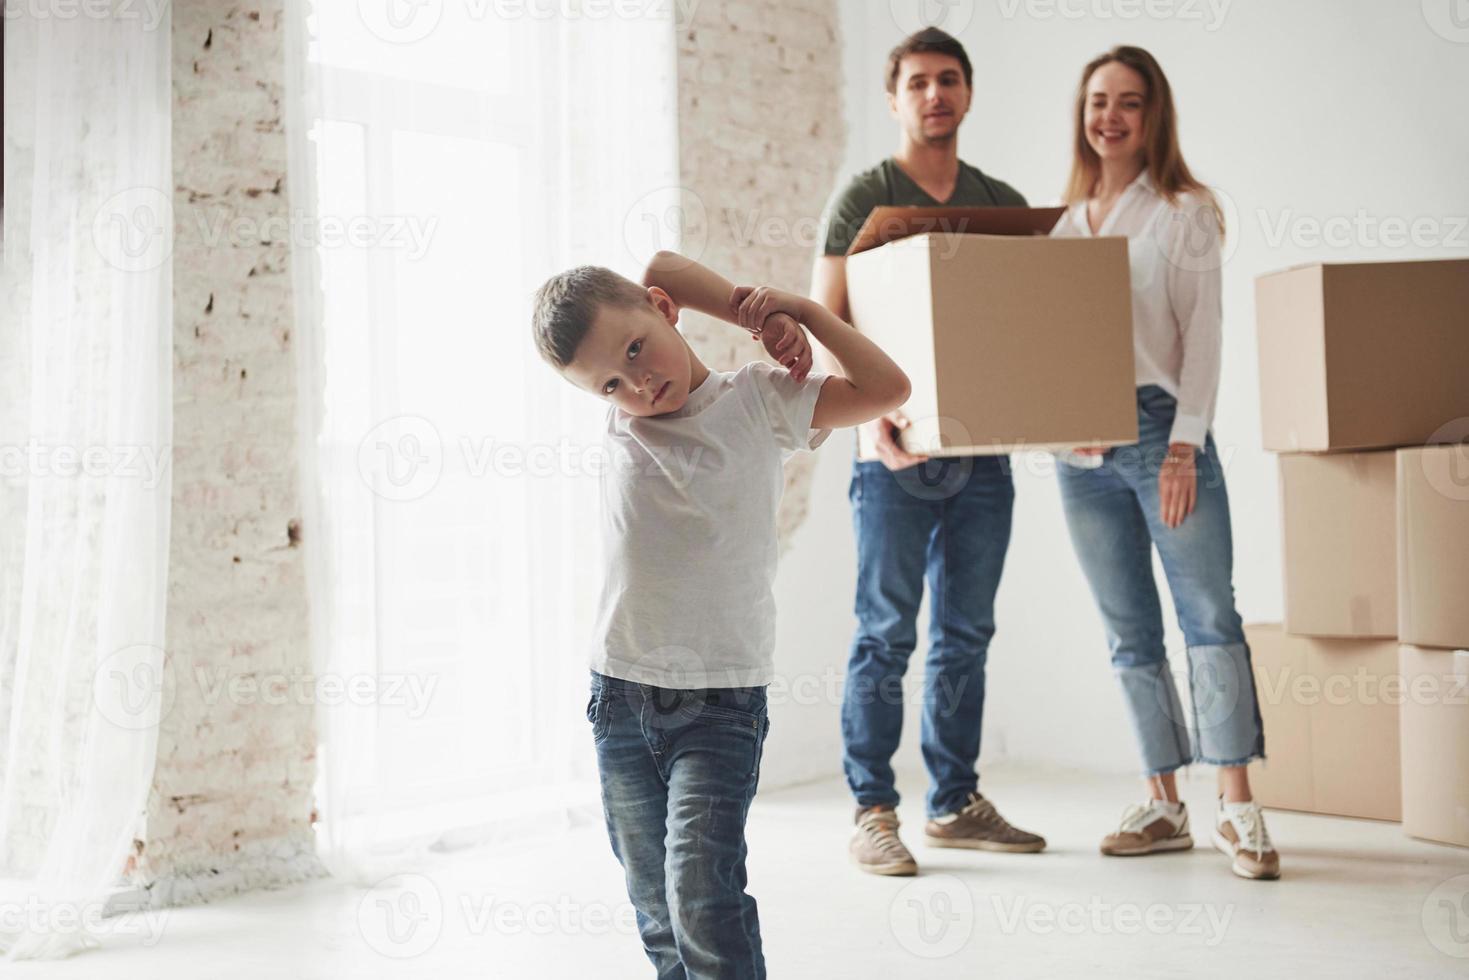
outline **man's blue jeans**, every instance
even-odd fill
[[[858,630],[850,651],[842,709],[845,775],[859,806],[896,805],[899,800],[891,759],[899,744],[904,714],[902,679],[916,644],[916,619],[926,578],[930,594],[929,642],[922,708],[921,749],[931,781],[926,806],[930,817],[960,809],[979,783],[975,767],[980,747],[987,650],[994,631],[994,602],[1010,537],[1014,491],[1007,457],[977,456],[936,459],[894,473],[879,462],[856,462],[849,491],[858,551],[856,602]]]
[[[587,716],[593,727],[607,828],[614,852],[622,865],[644,947],[659,980],[710,978],[762,978],[766,976],[755,899],[746,893],[746,818],[756,790],[763,746],[769,728],[765,687],[677,690],[633,683],[593,673]]]
[[[1160,517],[1158,479],[1176,409],[1176,400],[1160,387],[1148,385],[1137,389],[1140,443],[1108,450],[1099,469],[1088,470],[1064,464],[1059,467],[1060,487],[1071,539],[1104,621],[1114,670],[1124,692],[1147,776],[1169,773],[1192,761],[1235,767],[1264,756],[1264,742],[1250,657],[1232,587],[1232,533],[1224,475],[1212,434],[1197,457],[1197,504],[1177,528],[1166,528]],[[1158,549],[1186,644],[1193,718],[1182,708],[1166,656],[1161,605],[1153,573],[1152,548]],[[1196,750],[1190,745],[1189,728],[1194,732]]]

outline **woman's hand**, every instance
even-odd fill
[[[1196,447],[1186,443],[1171,443],[1160,470],[1158,483],[1160,516],[1165,526],[1171,529],[1177,528],[1193,512],[1197,499]]]

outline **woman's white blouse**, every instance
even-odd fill
[[[1203,446],[1214,415],[1220,373],[1222,340],[1221,265],[1221,237],[1212,208],[1201,194],[1182,194],[1172,206],[1157,192],[1145,170],[1121,195],[1095,237],[1125,236],[1128,240],[1133,312],[1136,386],[1158,385],[1175,397],[1178,403],[1169,441]],[[1071,206],[1051,233],[1055,237],[1092,237],[1084,201]]]

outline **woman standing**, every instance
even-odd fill
[[[1265,753],[1248,648],[1232,587],[1232,534],[1223,472],[1210,428],[1218,390],[1221,344],[1221,212],[1212,194],[1190,174],[1179,149],[1171,90],[1162,69],[1148,51],[1124,45],[1087,64],[1077,93],[1073,166],[1065,200],[1071,206],[1052,235],[1128,237],[1131,270],[1139,443],[1106,451],[1097,467],[1060,466],[1060,483],[1070,536],[1105,623],[1112,657],[1140,747],[1150,798],[1126,809],[1120,827],[1101,842],[1104,855],[1141,855],[1192,848],[1185,805],[1176,797],[1175,770],[1195,760],[1219,766],[1219,801],[1213,821],[1213,840],[1243,878],[1277,878],[1280,866],[1258,805],[1252,800],[1245,766]],[[1193,717],[1185,716],[1167,661],[1160,601],[1152,569],[1152,547],[1159,551],[1187,646]]]

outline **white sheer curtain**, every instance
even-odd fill
[[[291,204],[322,240],[295,253],[307,506],[303,540],[311,563],[313,642],[319,676],[372,678],[379,697],[324,704],[319,717],[319,834],[322,857],[335,874],[364,884],[424,864],[430,854],[493,838],[565,827],[597,799],[585,720],[587,641],[600,573],[595,470],[602,408],[541,365],[528,334],[530,293],[550,274],[577,263],[598,263],[635,275],[652,247],[672,245],[676,147],[675,33],[662,5],[575,5],[289,3],[287,61]]]
[[[81,17],[37,16],[25,3],[6,9],[4,269],[0,281],[0,737],[0,947],[13,959],[61,957],[128,923],[101,917],[140,830],[153,771],[161,699],[170,479],[167,465],[171,428],[171,211],[169,22],[149,20],[141,4],[91,4]]]

